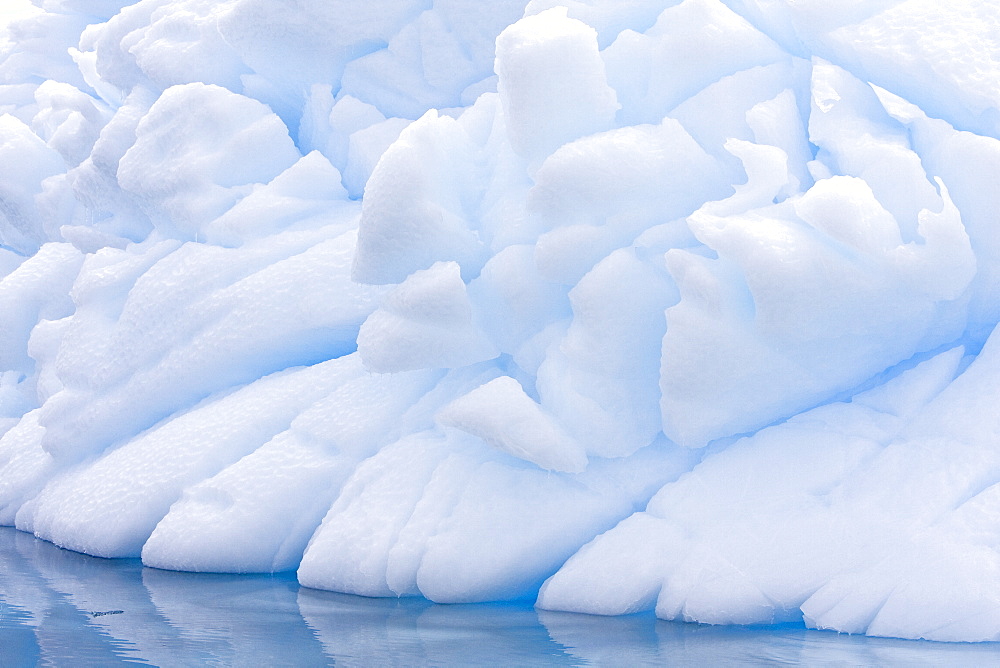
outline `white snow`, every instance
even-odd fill
[[[555,419],[548,415],[526,394],[516,380],[508,376],[501,376],[475,389],[446,406],[437,416],[440,422],[477,437],[499,450],[533,463],[546,470],[580,473],[586,468],[588,461],[584,449],[568,435]]]
[[[0,521],[74,550],[177,570],[256,572],[295,570],[305,586],[375,596],[423,596],[442,603],[531,598],[543,609],[741,624],[793,621],[844,632],[950,641],[1000,641],[1000,409],[1000,116],[998,4],[993,0],[627,0],[297,0],[40,0],[0,11]]]

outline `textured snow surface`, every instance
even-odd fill
[[[253,572],[295,570],[305,586],[376,596],[421,596],[447,603],[536,597],[540,608],[612,615],[648,611],[666,619],[742,625],[794,621],[843,632],[952,641],[1000,640],[1000,319],[1000,5],[996,0],[499,0],[38,0],[0,15],[0,520],[70,549],[175,570]]]

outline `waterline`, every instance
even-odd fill
[[[272,576],[178,573],[144,568],[138,560],[105,560],[70,552],[9,528],[0,528],[0,666],[64,665],[296,665],[517,665],[521,666],[646,665],[725,665],[770,663],[864,665],[996,665],[1000,657],[998,644],[947,644],[847,636],[790,626],[765,628],[719,627],[661,622],[647,615],[612,618],[538,611],[525,604],[436,605],[421,599],[371,599],[300,588],[291,573]]]

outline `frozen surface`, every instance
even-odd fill
[[[0,19],[0,521],[74,550],[173,570],[296,573],[307,587],[376,596],[421,596],[444,603],[526,599],[545,609],[621,615],[651,609],[658,617],[721,624],[798,623],[852,633],[956,641],[1000,638],[1000,464],[1000,227],[999,5],[991,0],[867,0],[391,1],[307,0],[39,0]]]

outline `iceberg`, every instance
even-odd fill
[[[1000,189],[1000,5],[992,0],[862,0],[846,3],[780,0],[406,0],[36,0],[0,17],[0,522],[66,548],[102,557],[135,557],[159,569],[239,573],[295,571],[303,586],[369,596],[416,596],[447,603],[528,599],[540,609],[724,624],[797,624],[849,633],[946,641],[1000,641]]]

